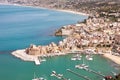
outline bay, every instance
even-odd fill
[[[74,68],[76,64],[78,64],[82,63],[82,59],[81,61],[71,61],[70,58],[72,57],[72,53],[71,55],[59,56],[47,58],[47,61],[42,63],[41,65],[37,66],[32,62],[25,62],[11,55],[11,52],[17,49],[21,49],[29,47],[30,44],[43,45],[49,44],[49,43],[53,42],[58,43],[61,39],[62,41],[63,37],[58,37],[52,36],[54,33],[54,31],[61,27],[65,25],[78,23],[76,22],[78,21],[82,21],[88,17],[86,16],[69,13],[52,10],[39,8],[26,7],[7,5],[0,5],[0,80],[32,80],[34,73],[35,72],[37,76],[41,76],[47,79],[48,80],[57,80],[59,79],[50,76],[51,72],[54,70],[59,73],[63,74],[66,78],[70,78],[72,80],[85,80],[75,75],[70,73],[67,71],[65,70],[68,68],[75,71],[79,73],[87,76],[93,80],[100,80],[103,78],[99,76],[82,70],[78,70]],[[119,68],[115,66],[117,65],[110,62],[110,61],[98,55],[94,55],[94,60],[92,61],[87,61],[85,58],[85,55],[83,55],[83,59],[85,59],[85,61],[90,67],[96,71],[99,71],[106,75],[112,75],[111,71],[113,71],[117,73],[119,72]]]

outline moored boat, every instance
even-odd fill
[[[93,60],[93,56],[91,55],[86,55],[86,59],[89,60]]]
[[[81,58],[82,56],[78,54],[74,56],[70,59],[73,60],[81,60]]]

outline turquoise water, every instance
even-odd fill
[[[77,21],[81,21],[85,19],[86,17],[87,16],[82,16],[69,13],[60,12],[46,9],[42,9],[26,7],[14,6],[0,6],[0,41],[1,47],[0,45],[0,50],[12,50],[22,48],[28,47],[31,43],[44,45],[50,43],[52,41],[57,42],[62,39],[61,37],[57,37],[51,36],[55,31],[55,30],[64,25],[71,24],[73,24],[77,22]]]
[[[77,23],[75,22],[80,21],[82,21],[88,17],[86,16],[85,16],[74,14],[56,11],[52,10],[44,9],[33,8],[27,7],[14,6],[6,5],[0,5],[0,80],[31,80],[33,77],[34,72],[35,72],[37,76],[42,76],[46,78],[48,80],[59,80],[55,78],[50,76],[52,70],[54,70],[58,72],[59,73],[63,73],[66,78],[70,78],[72,80],[85,80],[77,76],[66,71],[67,68],[71,68],[70,69],[87,76],[93,80],[99,80],[103,79],[99,76],[92,73],[88,73],[88,72],[82,70],[78,70],[74,68],[75,64],[79,64],[83,62],[81,61],[72,61],[69,59],[73,56],[71,55],[69,55],[57,57],[47,58],[47,61],[42,63],[40,66],[36,66],[33,62],[25,62],[19,59],[18,59],[10,54],[13,51],[17,49],[22,49],[28,47],[32,42],[32,44],[41,45],[45,45],[50,43],[51,42],[57,42],[63,39],[62,37],[58,37],[52,36],[55,30],[59,28],[64,25]],[[94,60],[92,61],[88,61],[85,59],[86,64],[87,64],[93,69],[96,71],[101,71],[103,74],[108,75],[112,75],[111,72],[112,71],[118,72],[119,70],[119,68],[114,64],[110,62],[106,59],[100,56],[96,55],[94,55]],[[83,54],[83,58],[85,57]]]

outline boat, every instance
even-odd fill
[[[46,61],[46,59],[42,57],[40,57],[38,58],[40,62]]]
[[[33,80],[47,80],[41,77],[32,79]]]
[[[59,77],[62,77],[64,75],[62,74],[58,74]]]
[[[31,80],[47,80],[42,77],[36,77],[35,72],[34,74],[34,78]]]
[[[74,56],[70,59],[73,60],[81,60],[81,58],[82,56],[78,54]]]
[[[52,71],[51,77],[52,76],[53,76],[59,79],[64,80],[70,80],[72,79],[68,79],[63,76],[63,74],[57,74],[56,71]]]
[[[61,79],[63,76],[63,74],[57,74],[56,71],[52,71],[51,77],[52,76],[54,76],[58,78],[59,79]]]
[[[52,71],[51,77],[52,76],[56,76],[56,71]]]
[[[84,63],[84,59],[83,58],[83,63],[81,64],[75,65],[75,68],[82,69],[87,69],[89,66]]]
[[[114,76],[118,75],[116,74],[118,73],[116,73],[112,71],[111,71]]]
[[[86,55],[86,59],[89,60],[93,60],[93,59],[92,55]]]
[[[80,65],[75,65],[75,68],[81,69],[85,69],[89,67],[88,65],[84,64],[78,64]]]

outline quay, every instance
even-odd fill
[[[40,60],[39,62],[38,56],[30,55],[26,54],[25,49],[21,50],[17,50],[13,52],[12,51],[12,55],[13,55],[25,61],[33,61],[36,65],[40,65]]]
[[[66,70],[78,76],[79,77],[80,77],[86,80],[92,80],[86,76],[80,74],[73,71],[69,69]]]
[[[40,62],[38,58],[34,58],[36,59],[34,60],[36,65],[40,65]]]

